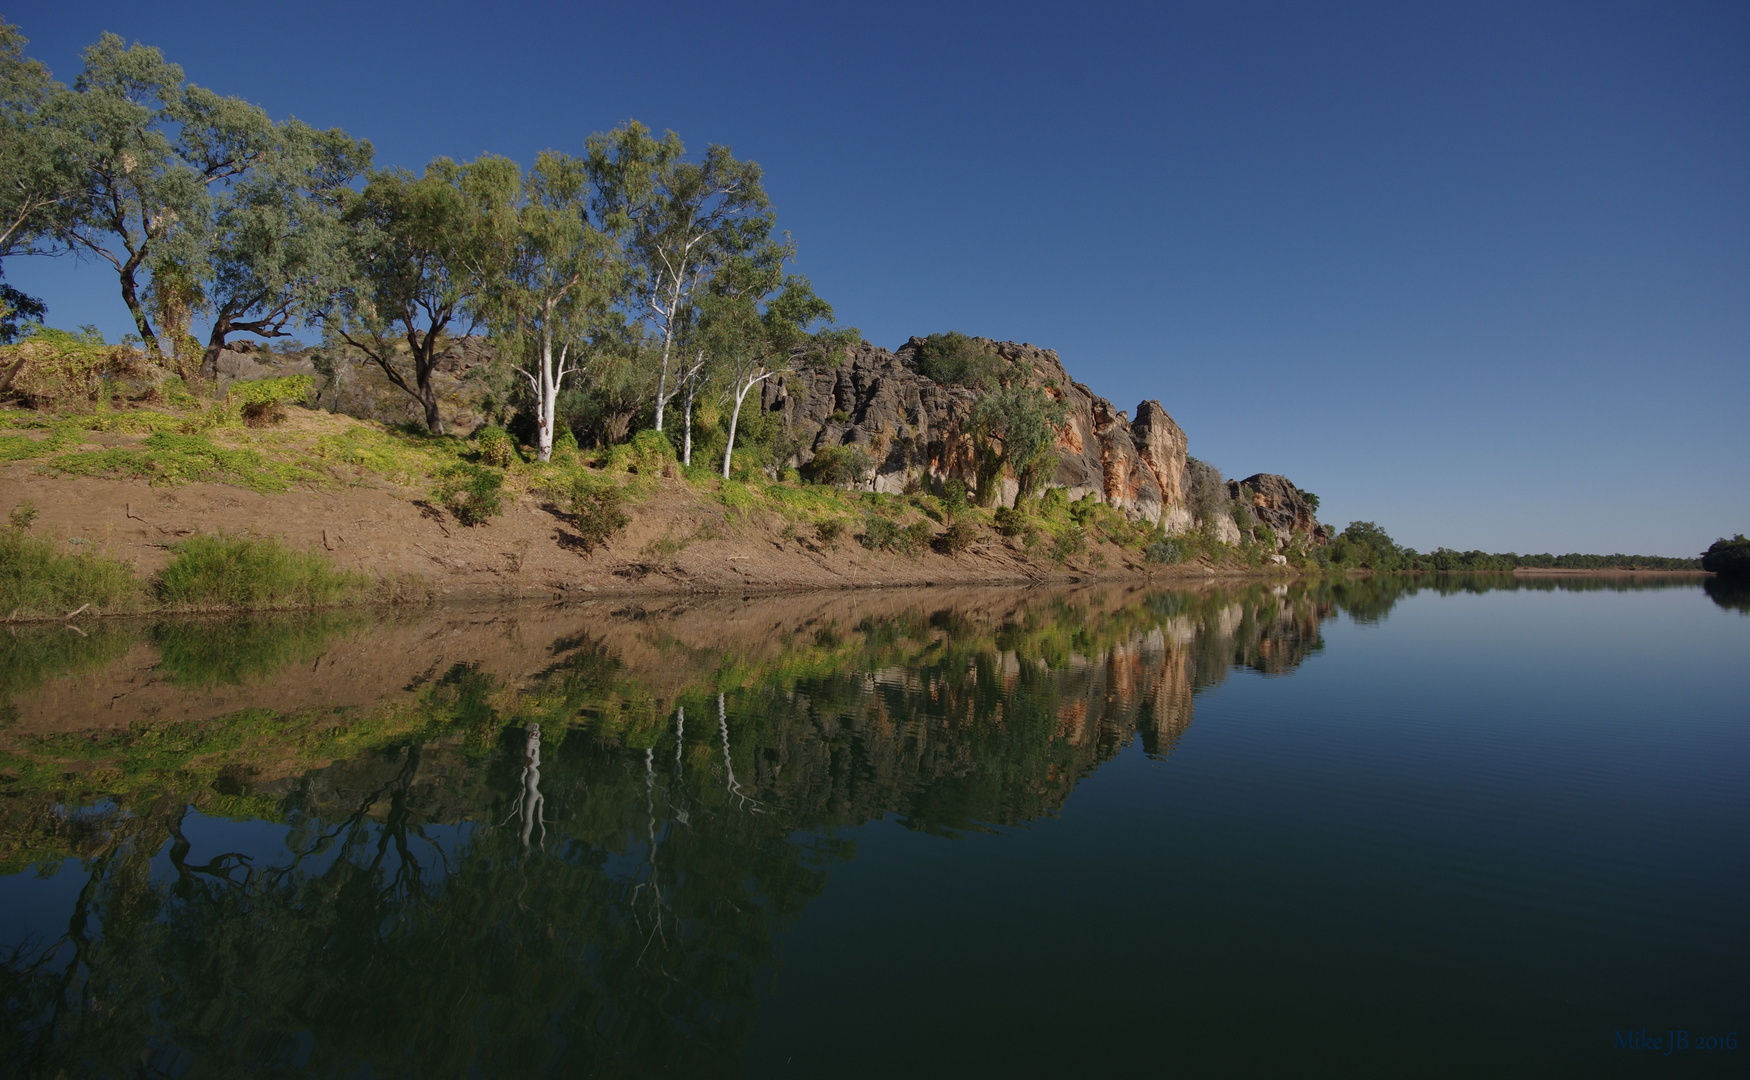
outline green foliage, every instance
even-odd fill
[[[952,478],[944,482],[940,503],[950,519],[957,518],[972,508],[964,481],[957,478]]]
[[[920,374],[942,385],[965,387],[976,390],[991,390],[997,387],[1007,366],[1004,360],[974,339],[957,330],[932,335],[924,339],[917,350],[917,366]]]
[[[1085,551],[1087,547],[1087,535],[1085,529],[1079,525],[1072,525],[1057,534],[1049,554],[1053,562],[1062,564],[1072,557]]]
[[[142,584],[129,566],[109,557],[85,551],[62,552],[52,539],[35,537],[16,525],[0,531],[0,619],[18,616],[64,616],[88,603],[93,613],[116,613],[136,609],[144,598]],[[15,521],[23,517],[16,506],[12,514]]]
[[[366,583],[359,575],[336,569],[323,553],[297,550],[276,538],[218,535],[198,535],[176,544],[174,558],[156,578],[155,590],[160,601],[174,607],[205,610],[236,609],[308,608],[332,605],[354,597]]]
[[[1722,538],[1713,543],[1701,559],[1701,568],[1721,576],[1734,578],[1750,577],[1750,540],[1740,533],[1729,540]]]
[[[32,500],[26,499],[16,504],[9,513],[8,518],[9,526],[16,530],[28,530],[34,522],[38,514],[38,510]]]
[[[48,327],[37,327],[14,344],[0,345],[0,378],[11,375],[7,389],[39,407],[86,407],[86,403],[107,399],[114,378],[138,373],[143,356],[133,348],[105,344],[101,335],[84,331],[75,333]]]
[[[564,487],[551,493],[559,499],[570,517],[579,539],[587,551],[594,551],[622,532],[631,520],[625,506],[625,491],[615,482],[580,472],[572,476]]]
[[[1043,484],[1056,461],[1055,448],[1059,426],[1066,422],[1067,406],[1037,386],[1012,385],[995,388],[982,395],[973,408],[970,429],[973,436],[978,503],[992,506],[998,495],[997,481],[1006,466],[1018,482],[1017,499],[1029,496]]]
[[[828,549],[836,551],[839,542],[845,530],[845,523],[842,519],[831,518],[818,521],[815,525],[815,534],[818,541]]]
[[[928,521],[921,521],[904,527],[890,518],[872,514],[865,519],[864,530],[859,539],[863,546],[871,550],[895,552],[910,558],[915,556],[929,544],[933,534],[933,529]]]
[[[228,405],[235,410],[244,410],[251,406],[301,404],[309,401],[313,393],[313,380],[309,375],[296,375],[232,383],[227,390],[226,397]]]
[[[229,482],[265,494],[287,490],[294,481],[319,479],[309,470],[289,461],[269,459],[254,449],[235,449],[218,446],[204,433],[156,431],[149,435],[140,449],[113,447],[97,451],[66,454],[52,458],[48,463],[50,470],[67,475],[116,476],[144,479],[155,486],[207,482]]]
[[[1163,538],[1150,543],[1145,550],[1145,559],[1149,564],[1164,565],[1175,564],[1185,560],[1186,553],[1179,543],[1172,540]]]
[[[436,494],[441,503],[463,524],[470,527],[479,525],[502,513],[502,490],[505,474],[500,470],[459,461],[440,473]]]
[[[510,466],[517,458],[515,441],[504,428],[496,426],[488,426],[475,433],[474,437],[477,451],[483,464],[501,468]]]
[[[978,541],[979,529],[973,522],[962,518],[957,518],[951,522],[940,540],[944,553],[955,556],[969,549]]]
[[[1320,505],[1320,500],[1317,495],[1309,491],[1302,490],[1300,494],[1303,500],[1311,512],[1316,515]]]
[[[1018,507],[998,507],[994,513],[995,525],[1001,534],[1008,537],[1020,535],[1029,528],[1030,522],[1024,510]]]
[[[822,447],[809,462],[802,467],[801,473],[810,482],[823,485],[848,487],[860,484],[867,478],[873,467],[868,455],[860,446],[850,445]]]

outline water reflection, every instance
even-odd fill
[[[1055,814],[1079,779],[1136,740],[1150,755],[1168,755],[1192,722],[1196,695],[1239,668],[1284,675],[1321,649],[1320,623],[1340,611],[1372,621],[1424,584],[1372,580],[1219,591],[954,592],[442,615],[387,624],[315,619],[262,623],[223,637],[236,651],[214,650],[183,624],[0,634],[9,724],[0,743],[0,862],[6,873],[70,874],[78,885],[64,922],[10,946],[0,977],[9,1017],[0,1051],[26,1075],[344,1075],[735,1074],[782,932],[823,889],[828,865],[855,852],[834,830],[891,815],[913,829],[948,835]]]

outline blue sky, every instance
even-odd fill
[[[1056,348],[1073,375],[1123,408],[1157,397],[1189,433],[1192,451],[1234,477],[1278,471],[1321,495],[1325,520],[1371,519],[1414,547],[1690,554],[1750,524],[1750,32],[1750,7],[1741,3],[1281,4],[328,4],[113,3],[88,0],[0,7],[62,80],[72,81],[79,49],[106,29],[160,47],[199,84],[374,141],[380,163],[418,167],[431,157],[579,149],[585,136],[631,118],[679,132],[692,148],[717,141],[764,165],[781,222],[800,243],[799,270],[877,345],[949,328]],[[7,280],[48,300],[56,325],[95,322],[114,339],[128,328],[112,275],[63,259],[8,262]]]

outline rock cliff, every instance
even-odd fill
[[[939,384],[918,371],[918,355],[926,340],[915,336],[894,352],[862,342],[835,367],[811,363],[772,380],[764,388],[762,408],[779,413],[797,448],[792,462],[803,466],[826,446],[860,446],[874,463],[874,489],[893,493],[923,487],[938,491],[947,480],[958,479],[973,487],[975,458],[969,426],[977,394],[968,388]],[[1075,500],[1091,493],[1133,517],[1164,525],[1169,533],[1185,532],[1198,523],[1192,506],[1186,434],[1157,400],[1146,400],[1137,405],[1134,418],[1070,377],[1055,351],[976,337],[975,343],[1026,373],[1025,379],[1065,403],[1068,418],[1059,430],[1056,467],[1048,482]],[[1281,476],[1259,476],[1245,482],[1260,519],[1275,528],[1285,545],[1292,531],[1321,536],[1311,510],[1291,483]],[[1005,476],[1000,501],[1011,504],[1017,486]],[[1223,533],[1238,531],[1224,518],[1210,523]]]

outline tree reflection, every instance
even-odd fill
[[[530,685],[510,689],[471,664],[457,664],[424,687],[416,715],[398,718],[383,744],[288,776],[229,771],[240,798],[275,807],[257,826],[191,831],[200,790],[43,818],[52,790],[8,794],[6,823],[32,821],[34,850],[56,849],[77,860],[85,879],[60,937],[16,944],[0,972],[10,1020],[1,1050],[22,1075],[332,1075],[408,1076],[736,1074],[764,978],[778,966],[778,936],[825,887],[827,865],[855,852],[834,830],[891,815],[912,828],[946,834],[1055,813],[1079,778],[1132,743],[1164,756],[1191,725],[1194,694],[1240,667],[1281,674],[1320,648],[1318,626],[1333,602],[1315,591],[1256,588],[1232,594],[1158,594],[1098,611],[1066,601],[1045,601],[990,624],[951,610],[919,610],[809,637],[759,670],[725,667],[659,709],[633,672],[597,640],[581,636],[552,643],[553,660]],[[718,720],[688,730],[687,710]]]

